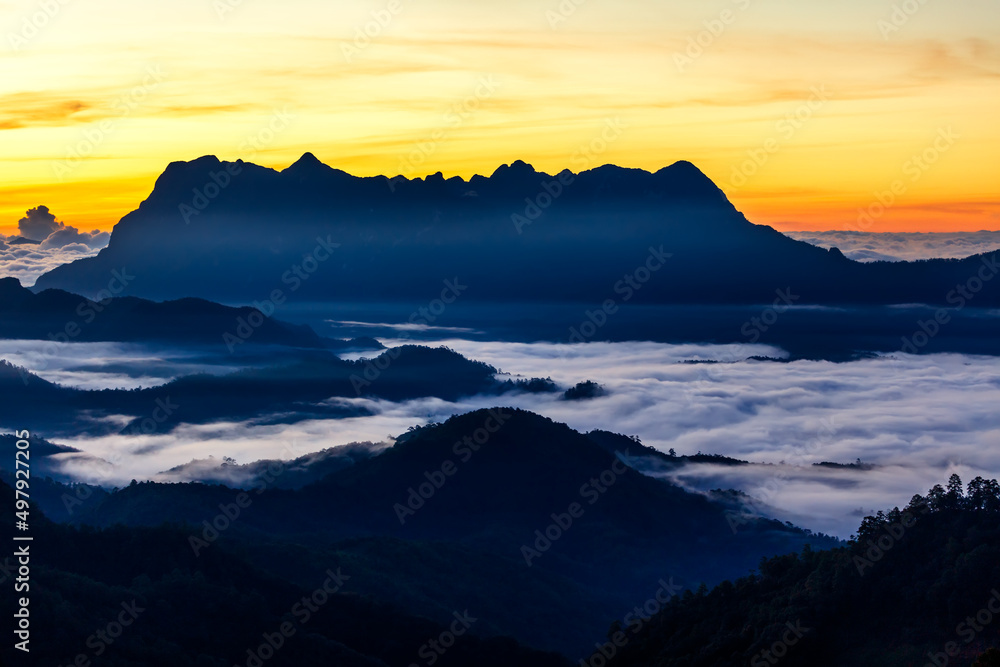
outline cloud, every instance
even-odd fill
[[[825,248],[838,247],[847,257],[860,261],[909,261],[934,258],[963,258],[1000,249],[1000,232],[993,231],[943,233],[877,233],[842,231],[823,232],[783,232],[789,237]]]
[[[107,245],[110,239],[110,233],[96,230],[89,233],[81,232],[74,227],[66,226],[50,234],[40,245],[40,249],[69,248],[75,245],[79,251],[85,251],[102,248]]]
[[[65,227],[64,223],[58,222],[47,206],[38,206],[27,211],[25,217],[21,218],[18,223],[19,233],[25,238],[36,241],[43,241],[54,232]]]
[[[728,346],[639,343],[596,343],[578,346],[448,340],[442,342],[466,355],[525,376],[550,376],[563,387],[591,378],[608,388],[608,395],[585,402],[562,401],[559,394],[477,396],[453,402],[430,398],[399,403],[367,399],[333,399],[335,403],[366,408],[373,416],[282,424],[225,423],[181,426],[172,433],[71,440],[67,443],[103,459],[118,451],[125,452],[114,477],[126,482],[132,478],[163,479],[160,472],[210,455],[246,461],[279,457],[289,441],[295,441],[297,454],[360,441],[383,442],[411,426],[498,404],[524,408],[566,423],[580,431],[603,429],[640,436],[644,443],[664,451],[674,447],[681,454],[718,453],[762,464],[742,467],[690,466],[671,474],[673,480],[695,491],[735,487],[764,500],[779,516],[815,530],[847,536],[856,530],[863,512],[900,505],[957,471],[966,481],[977,475],[1000,476],[1000,414],[995,409],[1000,393],[1000,358],[952,355],[880,357],[841,364],[821,361],[709,363],[681,363],[688,360],[728,359],[734,351]],[[818,469],[811,464],[824,461],[849,463],[859,458],[876,466],[871,469]],[[87,479],[88,468],[66,461],[66,471]],[[764,348],[744,350],[743,354],[776,354]]]
[[[15,277],[28,286],[32,285],[39,276],[59,266],[94,254],[107,245],[110,239],[110,233],[95,230],[88,233],[59,221],[47,206],[38,206],[27,211],[24,217],[18,221],[19,236],[39,243],[11,244],[16,237],[0,238],[0,277]]]
[[[77,115],[91,108],[93,104],[79,99],[51,94],[35,93],[18,93],[4,96],[4,103],[0,112],[0,130],[17,129],[42,125],[59,125],[69,122],[79,122]]]
[[[74,244],[65,247],[43,248],[39,245],[18,245],[0,244],[0,277],[13,277],[19,279],[24,286],[32,286],[39,276],[59,266],[79,259],[97,254],[98,250],[82,244]]]
[[[270,357],[259,358],[253,350],[245,351],[250,358],[235,357],[224,352],[221,356],[215,346],[190,346],[182,348],[166,348],[161,345],[108,342],[76,342],[68,343],[46,340],[0,340],[0,358],[22,367],[31,369],[32,373],[48,381],[67,387],[88,390],[149,388],[162,385],[183,376],[198,374],[228,374],[253,365],[268,365],[278,361]]]
[[[458,327],[438,326],[426,324],[410,323],[383,323],[363,322],[344,320],[327,320],[333,327],[337,328],[384,329],[389,329],[404,332],[429,332],[434,331],[447,332],[453,334],[483,333],[475,329],[464,327]]]

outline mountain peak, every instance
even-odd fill
[[[320,160],[311,152],[305,152],[298,160],[288,167],[280,172],[281,174],[299,177],[320,177],[334,175],[351,177],[344,171],[331,167]]]
[[[306,165],[323,165],[323,163],[311,152],[306,151],[292,166],[299,165],[305,166]]]
[[[491,178],[511,176],[517,177],[518,176],[533,175],[537,173],[533,166],[521,160],[517,160],[509,165],[505,164],[498,167],[492,175]]]
[[[8,304],[22,301],[28,297],[32,296],[30,290],[24,288],[18,279],[13,277],[0,278],[0,304]]]
[[[663,183],[670,194],[678,196],[712,196],[719,195],[724,197],[720,188],[703,172],[691,162],[683,160],[674,163],[656,172],[654,176]]]

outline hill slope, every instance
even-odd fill
[[[990,647],[1000,647],[1000,488],[995,481],[974,480],[963,497],[961,481],[954,477],[947,491],[938,485],[926,498],[916,497],[906,509],[866,518],[855,541],[846,547],[825,552],[807,551],[762,561],[758,574],[719,586],[709,594],[689,595],[673,603],[650,621],[621,626],[620,648],[605,647],[604,653],[618,655],[608,663],[614,667],[693,667],[749,664],[754,667],[779,663],[791,667],[900,667],[926,664],[968,666]],[[604,656],[595,655],[590,664],[605,664]]]
[[[29,654],[14,651],[11,640],[0,647],[0,663],[15,665],[97,664],[121,667],[227,667],[234,665],[342,665],[346,667],[406,667],[431,657],[442,667],[527,665],[535,667],[564,667],[567,663],[558,656],[525,649],[509,639],[479,639],[476,614],[457,610],[450,626],[411,616],[357,595],[354,583],[363,575],[347,568],[341,558],[328,560],[323,571],[305,585],[294,584],[285,577],[265,573],[234,554],[218,549],[196,556],[187,545],[185,534],[176,528],[81,530],[49,523],[36,509],[32,514],[30,613],[32,635]],[[0,481],[0,523],[12,525],[14,506],[13,489]],[[6,618],[14,616],[14,595],[3,595],[2,606]],[[453,630],[448,649],[441,652],[440,638]]]
[[[95,296],[96,302],[63,290],[46,290],[36,294],[25,288],[15,278],[0,278],[0,339],[51,340],[63,342],[160,342],[174,345],[208,344],[232,351],[245,342],[317,349],[378,349],[379,344],[372,340],[344,341],[320,337],[307,326],[289,324],[267,317],[252,308],[233,308],[194,298],[161,303],[132,297],[115,298],[107,289]],[[123,289],[128,277],[117,285]]]
[[[311,572],[322,565],[321,553],[355,554],[358,562],[378,562],[396,585],[392,600],[428,614],[427,607],[446,607],[469,595],[485,598],[497,630],[544,648],[583,652],[620,612],[647,598],[661,579],[691,586],[737,576],[751,569],[762,556],[797,551],[808,543],[821,548],[837,542],[772,521],[753,521],[734,534],[725,515],[727,507],[634,471],[591,439],[555,422],[524,411],[498,409],[471,413],[412,432],[383,454],[360,461],[298,491],[260,489],[251,493],[252,504],[218,540],[243,543],[248,555],[263,567],[287,567],[285,543],[309,547],[292,549],[298,572]],[[202,527],[192,533],[202,536],[205,524],[240,493],[229,488],[191,485],[137,484],[94,503],[78,515],[78,522],[107,526],[118,524],[155,526],[167,521]],[[424,584],[429,581],[448,582],[432,589]],[[525,612],[525,600],[539,605]]]

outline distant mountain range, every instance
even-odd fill
[[[45,436],[120,433],[134,435],[169,432],[179,424],[205,424],[231,419],[254,420],[256,424],[289,424],[309,419],[335,419],[373,414],[370,407],[339,399],[377,398],[395,402],[430,397],[451,401],[479,394],[499,395],[509,391],[554,392],[558,389],[550,380],[497,380],[497,369],[443,348],[404,346],[382,354],[372,361],[345,361],[327,350],[289,359],[286,364],[261,368],[248,368],[223,375],[200,374],[182,377],[160,386],[132,390],[108,389],[97,391],[65,387],[40,378],[29,371],[0,359],[0,394],[5,397],[5,411],[0,414],[0,427],[14,429],[27,423],[36,424]],[[109,417],[122,415],[135,417],[125,428]]]
[[[166,299],[194,296],[242,303],[289,298],[325,301],[429,301],[442,292],[444,281],[456,281],[466,289],[462,298],[480,301],[554,301],[658,303],[771,303],[778,290],[793,290],[800,304],[949,303],[957,288],[974,281],[976,305],[1000,305],[1000,281],[983,280],[998,273],[992,256],[904,263],[857,263],[833,248],[829,251],[789,238],[768,227],[751,224],[704,174],[688,162],[679,162],[654,173],[608,165],[580,173],[545,174],[520,161],[500,167],[491,177],[445,179],[440,173],[423,179],[358,178],[325,165],[309,153],[281,172],[244,162],[228,163],[211,156],[168,165],[148,199],[116,225],[108,247],[94,257],[78,260],[41,276],[33,289],[60,288],[93,297],[106,289],[118,270],[136,275],[121,293]]]
[[[265,316],[252,307],[234,308],[193,298],[160,303],[132,297],[115,298],[111,292],[89,299],[61,290],[46,290],[36,294],[25,288],[14,278],[0,278],[0,339],[46,340],[56,342],[155,342],[176,345],[205,344],[235,350],[245,342],[313,349],[345,350],[352,349],[382,349],[383,345],[372,339],[346,341],[320,337],[309,326],[289,324]],[[127,283],[129,274],[116,272]],[[227,345],[227,333],[233,342]]]
[[[18,236],[19,237],[8,238],[5,242],[10,245],[38,245],[42,242],[36,240],[30,239],[24,237]]]

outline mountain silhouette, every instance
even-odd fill
[[[976,276],[989,257],[904,263],[862,264],[749,222],[702,172],[686,161],[652,172],[607,165],[579,173],[546,174],[521,161],[499,167],[490,177],[448,178],[438,173],[423,179],[356,177],[325,165],[309,153],[281,172],[245,162],[223,162],[212,156],[168,165],[149,197],[115,226],[109,245],[97,255],[56,268],[38,279],[34,289],[61,288],[94,297],[123,266],[138,276],[125,287],[125,294],[167,299],[192,296],[249,303],[275,292],[318,301],[426,301],[453,278],[468,286],[470,299],[488,301],[602,301],[616,292],[635,303],[766,303],[774,300],[776,290],[793,288],[802,303],[944,303],[952,289]],[[989,282],[976,299],[983,306],[1000,304],[1000,288]],[[642,290],[620,283],[638,271]]]
[[[322,553],[352,554],[357,567],[371,568],[381,581],[389,571],[391,584],[369,589],[415,614],[452,605],[475,592],[498,631],[539,647],[573,652],[586,650],[616,616],[653,594],[663,579],[690,586],[744,574],[763,556],[798,551],[807,543],[823,549],[838,542],[769,519],[750,520],[734,533],[726,516],[730,507],[628,468],[626,451],[613,454],[592,439],[565,426],[526,411],[499,408],[477,411],[409,432],[382,454],[360,460],[301,490],[268,489],[254,495],[253,506],[223,538],[226,543],[253,540],[261,566],[308,572],[324,559],[282,546],[288,540]],[[143,483],[115,492],[78,513],[75,522],[101,526],[156,526],[166,522],[199,526],[237,493],[221,486]],[[566,517],[575,502],[581,510],[568,526]],[[260,547],[262,535],[275,544]]]
[[[347,667],[407,667],[430,656],[439,667],[483,666],[568,667],[569,661],[557,655],[530,650],[509,638],[489,637],[480,613],[465,606],[451,610],[447,618],[437,622],[406,614],[386,604],[359,595],[356,583],[367,574],[351,568],[347,558],[332,556],[310,581],[293,581],[289,573],[266,573],[241,554],[215,548],[196,554],[187,543],[188,533],[176,526],[138,529],[79,530],[52,522],[32,506],[32,537],[54,548],[30,549],[31,637],[30,654],[15,650],[11,641],[0,648],[0,665],[106,664],[127,667],[201,667],[237,664],[282,667],[323,664]],[[15,511],[14,489],[0,480],[0,519],[12,525]],[[4,614],[13,618],[18,595],[4,595],[0,602]],[[0,560],[8,586],[11,557]],[[447,650],[429,642],[444,636]]]
[[[333,399],[376,398],[395,402],[430,397],[451,401],[478,394],[499,395],[512,391],[547,392],[558,389],[549,381],[532,379],[498,381],[496,369],[484,363],[468,359],[451,350],[407,345],[389,351],[372,360],[345,361],[332,352],[323,350],[301,359],[294,357],[282,365],[244,369],[222,375],[203,373],[185,376],[152,388],[88,390],[60,386],[0,358],[0,394],[5,395],[5,411],[0,414],[0,427],[19,428],[29,425],[49,435],[110,433],[117,429],[123,434],[166,433],[179,424],[206,424],[232,419],[254,419],[257,423],[288,424],[310,419],[339,419],[373,414],[370,407]],[[123,428],[115,426],[109,415],[132,415],[135,419]]]
[[[247,335],[245,340],[260,344],[280,345],[310,349],[382,349],[382,345],[371,338],[346,341],[320,337],[307,325],[295,325],[262,316],[260,312],[251,307],[233,308],[194,298],[187,298],[161,303],[133,297],[111,298],[109,294],[94,301],[62,290],[46,290],[36,294],[25,288],[14,278],[0,278],[0,339],[48,340],[66,342],[157,342],[173,344],[207,344],[227,347],[226,332],[234,337],[232,347],[237,348],[242,342],[237,336]]]
[[[627,641],[611,660],[602,659],[588,664],[606,664],[611,667],[752,665],[784,665],[791,667],[903,667],[917,665],[995,665],[999,656],[997,631],[975,618],[980,609],[987,608],[980,618],[994,622],[1000,598],[996,583],[1000,574],[1000,487],[995,480],[973,479],[965,493],[960,479],[953,475],[946,490],[938,484],[926,497],[918,495],[906,506],[866,517],[849,544],[829,551],[810,550],[763,560],[755,573],[694,596],[686,596],[647,621],[621,625]],[[994,660],[975,659],[985,652]],[[601,652],[605,656],[612,654],[606,644]]]

